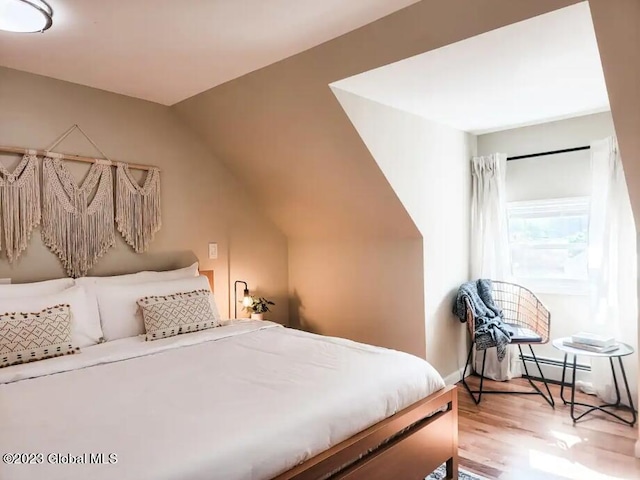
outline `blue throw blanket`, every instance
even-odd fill
[[[480,280],[464,283],[458,290],[453,312],[463,323],[467,321],[467,303],[465,299],[469,301],[475,320],[475,338],[477,351],[497,346],[497,360],[502,361],[506,354],[507,345],[511,342],[511,331],[503,321],[503,315],[501,310],[494,301],[492,294],[492,281],[487,279]]]

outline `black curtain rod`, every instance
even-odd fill
[[[507,161],[523,159],[558,154],[572,152],[576,151],[589,150],[591,146],[581,146],[577,147],[559,150],[551,151],[544,152],[531,154],[508,157]]]

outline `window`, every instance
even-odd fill
[[[588,290],[588,245],[589,197],[578,197],[559,199],[508,203],[508,226],[512,275],[520,283],[533,289],[538,293],[586,294]]]

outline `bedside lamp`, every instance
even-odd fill
[[[238,280],[234,282],[234,318],[238,318],[237,313],[237,307],[238,303],[237,296],[237,284],[244,284],[243,299],[242,303],[244,307],[249,307],[252,303],[252,299],[249,291],[247,282]]]

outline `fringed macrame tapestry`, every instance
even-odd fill
[[[40,202],[40,190],[38,170],[38,161],[35,154],[29,153],[24,155],[21,161],[12,173],[0,164],[0,214],[1,218],[0,233],[0,247],[4,236],[4,243],[8,260],[12,264],[26,248],[34,228],[39,225],[41,217]]]
[[[59,257],[68,275],[74,278],[84,276],[104,253],[115,244],[114,213],[112,176],[110,167],[111,162],[107,160],[95,160],[81,186],[77,185],[69,172],[55,155],[51,154],[43,160],[43,205],[42,234],[45,245]],[[89,200],[90,194],[96,189],[93,199]]]
[[[160,181],[160,171],[156,167],[148,170],[144,183],[141,187],[133,177],[126,163],[117,163],[116,178],[116,214],[115,218],[118,229],[127,243],[133,248],[136,253],[141,253],[147,250],[152,239],[161,226]]]

